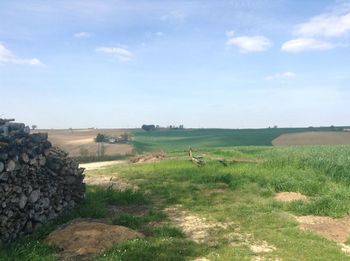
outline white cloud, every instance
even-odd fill
[[[286,72],[279,73],[265,77],[266,80],[285,79],[288,78],[293,78],[297,75],[293,72],[290,72],[288,71]]]
[[[238,37],[232,37],[227,40],[227,45],[234,45],[239,47],[242,52],[257,52],[264,51],[270,48],[272,45],[271,41],[267,38],[263,36],[242,36]],[[232,35],[232,31],[228,33]]]
[[[130,51],[124,48],[118,47],[100,47],[95,50],[98,52],[106,53],[108,54],[112,54],[116,56],[120,61],[130,61],[134,59],[134,54]]]
[[[300,24],[295,27],[294,34],[296,35],[310,37],[316,36],[331,37],[336,37],[344,35],[350,32],[350,11],[347,11],[339,13],[328,13],[313,17],[308,22]]]
[[[297,39],[290,40],[286,42],[282,45],[281,50],[287,52],[291,52],[296,53],[305,51],[316,50],[327,50],[332,49],[336,47],[337,46],[329,42],[317,40],[313,38],[295,38]]]
[[[169,12],[169,13],[162,16],[159,18],[163,21],[178,22],[184,22],[186,20],[187,16],[185,12],[180,10],[176,10]]]
[[[334,8],[333,11],[316,16],[312,17],[307,22],[296,25],[293,32],[296,38],[288,41],[283,44],[281,48],[282,51],[292,52],[296,53],[305,51],[318,50],[318,51],[327,50],[346,45],[339,43],[336,44],[331,42],[331,38],[344,36],[350,33],[350,6],[346,5],[342,5]]]
[[[41,61],[40,60],[36,58],[28,59],[24,59],[16,57],[13,53],[2,44],[0,42],[0,64],[3,63],[21,64],[32,65],[42,65]]]
[[[88,38],[92,36],[93,36],[93,34],[89,32],[77,32],[79,33],[75,33],[73,36],[76,38]]]

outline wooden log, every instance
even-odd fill
[[[6,124],[6,134],[0,131],[0,238],[0,242],[10,242],[26,234],[30,233],[41,224],[56,217],[64,211],[75,206],[84,199],[85,185],[83,181],[84,176],[83,171],[75,161],[69,158],[67,153],[58,148],[52,148],[51,143],[47,139],[47,134],[37,134],[31,135],[26,132],[24,124],[11,124],[6,120],[2,126],[0,118],[0,128]]]
[[[202,166],[205,165],[205,160],[204,162],[203,157],[194,157],[192,153],[192,148],[189,148],[189,152],[188,154],[191,161],[198,166]]]
[[[5,164],[2,162],[0,162],[0,173],[2,173],[5,168]]]

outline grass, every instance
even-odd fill
[[[350,146],[312,146],[307,147],[276,148],[270,147],[244,147],[203,150],[196,151],[196,153],[210,159],[204,167],[198,167],[187,161],[181,160],[173,160],[165,161],[155,164],[139,164],[128,166],[116,166],[106,170],[105,174],[112,174],[118,172],[118,176],[132,180],[142,187],[151,191],[158,197],[165,199],[165,206],[180,204],[195,214],[217,222],[235,222],[244,233],[253,234],[256,241],[263,240],[275,246],[277,250],[262,256],[273,258],[281,257],[285,260],[344,260],[348,259],[346,255],[342,253],[336,243],[310,232],[300,231],[295,220],[289,215],[322,215],[334,217],[340,217],[346,215],[350,208],[350,191],[348,187],[350,172]],[[205,255],[214,260],[249,260],[256,255],[244,244],[233,249],[225,239],[225,235],[235,231],[228,229],[218,238],[216,247],[209,247],[209,252]],[[310,202],[279,203],[272,199],[275,192],[286,191],[299,192],[310,197]],[[214,160],[216,158],[225,158],[228,162],[232,159],[248,158],[254,159],[259,163],[240,163],[230,164],[226,167]]]
[[[300,260],[346,260],[350,259],[335,242],[326,239],[312,232],[303,231],[299,229],[293,215],[321,215],[333,217],[341,217],[347,214],[350,209],[350,146],[320,146],[280,148],[253,146],[249,147],[229,147],[195,150],[196,154],[203,155],[208,164],[199,168],[187,160],[176,159],[146,164],[120,164],[101,170],[88,171],[86,175],[107,175],[119,177],[139,186],[143,190],[136,192],[131,191],[119,192],[94,186],[88,188],[85,202],[78,208],[64,215],[57,220],[46,225],[26,240],[0,248],[0,260],[53,260],[57,249],[42,243],[45,236],[57,226],[77,217],[108,218],[110,223],[127,226],[144,233],[145,238],[125,242],[113,246],[97,256],[94,260],[192,260],[197,257],[206,257],[212,260],[250,260],[255,257],[263,257],[267,259]],[[178,229],[161,210],[176,204],[181,205],[188,213],[205,219],[209,222],[228,224],[227,228],[211,233],[209,240],[200,244],[193,242]],[[142,216],[125,213],[115,217],[108,217],[108,205],[149,205],[150,212]],[[287,203],[276,202],[273,198],[274,194],[282,191],[299,192],[308,196],[310,200]],[[273,252],[257,254],[252,251],[249,245],[265,241],[276,248]],[[224,158],[228,162],[234,159],[251,159],[256,163],[230,163],[226,167],[214,159]],[[181,155],[180,150],[169,155]],[[143,191],[150,193],[145,196]]]
[[[157,149],[161,149],[167,152],[178,150],[187,150],[189,146],[204,149],[221,147],[244,146],[271,146],[273,140],[282,134],[311,131],[331,131],[338,130],[337,128],[325,127],[320,127],[318,128],[277,128],[255,129],[172,129],[162,129],[148,132],[138,129],[133,131],[133,139],[132,143],[137,151],[151,151]]]

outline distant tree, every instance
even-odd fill
[[[32,126],[32,130],[33,130],[37,129],[37,125],[32,125],[31,128]]]
[[[276,125],[274,125],[273,128],[278,128],[278,126]]]
[[[146,131],[151,131],[155,130],[156,126],[155,128],[155,125],[151,124],[153,125],[148,125],[144,124],[143,126],[142,124],[142,129]]]
[[[105,136],[102,134],[100,133],[99,132],[95,138],[95,142],[99,143],[104,141],[105,140]]]

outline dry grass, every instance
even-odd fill
[[[130,133],[132,131],[128,129],[79,129],[69,130],[63,129],[65,130],[36,130],[39,132],[47,132],[49,136],[49,140],[56,146],[60,147],[67,151],[71,156],[81,156],[81,148],[86,149],[90,155],[96,155],[97,149],[97,143],[94,142],[94,139],[98,133],[101,133],[112,136],[118,136],[126,132]],[[105,155],[123,155],[132,153],[133,148],[130,144],[105,144],[105,148],[106,150]]]
[[[350,132],[335,132],[329,131],[331,132],[307,132],[297,133],[283,134],[277,138],[272,141],[273,146],[279,146],[302,145],[335,145],[350,144]]]

